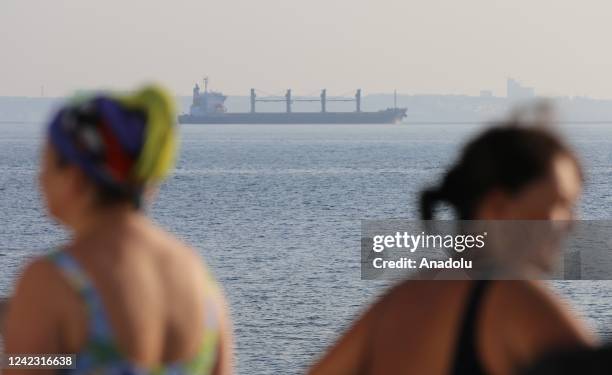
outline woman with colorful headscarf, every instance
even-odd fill
[[[226,374],[231,372],[231,335],[223,295],[196,252],[151,222],[142,211],[144,196],[167,175],[174,162],[176,146],[175,116],[171,99],[161,88],[150,86],[130,95],[100,95],[76,99],[59,111],[50,124],[40,175],[41,189],[50,214],[72,232],[68,243],[29,264],[21,276],[10,304],[5,329],[5,352],[10,353],[76,353],[74,373],[121,373]]]

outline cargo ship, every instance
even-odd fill
[[[290,88],[283,97],[257,97],[255,89],[251,89],[250,100],[250,112],[228,112],[225,106],[226,96],[219,92],[209,91],[207,77],[204,81],[204,91],[200,92],[200,87],[197,83],[193,90],[193,98],[189,113],[178,116],[179,124],[391,124],[400,122],[406,115],[407,109],[394,107],[383,110],[370,112],[361,111],[361,89],[357,90],[354,97],[348,98],[336,97],[328,98],[325,89],[321,91],[320,98],[294,98]],[[284,102],[287,109],[283,112],[256,112],[256,106],[257,102]],[[348,100],[356,103],[355,111],[347,112],[327,112],[327,102],[347,102]],[[292,112],[292,103],[301,102],[320,102],[321,108],[319,112]]]

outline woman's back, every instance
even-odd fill
[[[66,250],[75,259],[90,278],[101,298],[116,339],[116,343],[125,355],[136,362],[147,365],[190,358],[197,353],[204,330],[214,327],[204,327],[206,315],[221,314],[218,306],[206,306],[206,304],[219,304],[220,297],[212,279],[208,275],[194,251],[152,225],[143,217],[135,217],[120,223],[115,223]],[[86,324],[88,317],[82,300],[70,285],[66,285],[65,293],[68,301],[66,307],[68,315],[76,318],[66,323],[74,329],[70,342],[76,353],[87,338]]]
[[[412,281],[402,282],[386,294],[353,326],[349,332],[324,359],[312,369],[312,374],[343,374],[362,373],[377,374],[396,373],[451,374],[508,373],[508,369],[519,368],[529,363],[539,355],[552,348],[572,347],[590,341],[567,313],[541,285],[527,281]],[[474,293],[479,284],[483,287],[478,294]]]
[[[202,264],[200,257],[191,249],[153,225],[143,216],[135,214],[120,218],[111,214],[106,225],[75,242],[69,248],[60,250],[50,257],[36,261],[26,270],[18,287],[17,294],[36,298],[13,301],[9,318],[13,324],[8,329],[10,352],[35,352],[30,343],[20,349],[13,338],[24,333],[15,328],[36,330],[35,334],[45,333],[40,327],[19,324],[20,318],[28,318],[20,310],[29,311],[34,300],[39,307],[50,312],[46,318],[48,328],[60,326],[62,330],[57,338],[57,352],[82,353],[91,348],[93,326],[98,315],[80,285],[83,281],[74,282],[73,267],[91,284],[92,291],[101,301],[102,319],[107,321],[108,343],[121,359],[145,369],[157,368],[162,365],[190,362],[201,355],[211,356],[216,364],[221,348],[220,333],[226,326],[223,298],[214,281]],[[212,334],[215,340],[204,343],[204,339]]]
[[[404,283],[391,290],[381,301],[379,313],[372,313],[371,336],[371,348],[372,352],[370,368],[372,373],[401,373],[402,369],[410,369],[414,373],[440,374],[449,372],[449,365],[453,359],[456,347],[456,337],[461,321],[464,301],[469,292],[469,283],[437,281],[435,282],[422,282]]]

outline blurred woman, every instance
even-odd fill
[[[40,185],[50,215],[71,231],[71,238],[67,243],[28,265],[19,280],[9,308],[5,329],[5,348],[7,353],[76,353],[76,373],[142,373],[227,374],[231,372],[231,339],[227,311],[222,293],[196,252],[153,223],[143,212],[144,198],[168,173],[174,163],[176,143],[175,116],[170,97],[158,87],[150,86],[130,95],[99,95],[74,101],[59,111],[49,126],[40,174]]]
[[[589,346],[593,341],[589,334],[545,284],[538,281],[420,281],[408,280],[393,288],[368,310],[310,371],[312,375],[331,374],[511,374],[543,353],[554,349]],[[581,169],[573,153],[555,136],[541,128],[512,123],[490,128],[467,145],[458,161],[445,175],[440,185],[423,192],[421,199],[421,215],[424,220],[432,219],[438,204],[445,203],[454,209],[457,218],[463,220],[568,220],[572,218],[574,206],[580,194],[582,182]]]

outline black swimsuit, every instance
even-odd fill
[[[487,373],[480,358],[477,342],[478,340],[477,330],[479,319],[479,315],[486,292],[487,287],[490,285],[490,280],[480,280],[473,282],[475,283],[469,296],[461,324],[456,348],[456,352],[451,373],[453,375],[486,375]]]

